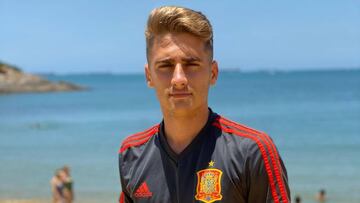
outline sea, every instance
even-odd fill
[[[154,90],[147,88],[143,74],[70,74],[64,75],[48,74],[43,76],[52,81],[66,81],[89,87],[87,91],[71,92],[12,94],[0,95],[0,199],[51,199],[51,192],[49,182],[55,171],[65,165],[70,166],[74,184],[76,202],[117,202],[121,188],[119,181],[118,160],[118,150],[121,142],[126,136],[145,129],[161,121],[162,117],[160,109]],[[287,169],[292,199],[298,194],[304,202],[312,203],[318,191],[324,189],[329,203],[360,203],[360,70],[347,70],[315,71],[283,71],[261,72],[221,71],[217,84],[210,89],[209,106],[216,112],[230,119],[268,133],[276,144]]]

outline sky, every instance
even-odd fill
[[[153,8],[164,5],[177,5],[191,8],[202,12],[208,17],[212,24],[214,31],[214,55],[221,69],[237,69],[245,71],[270,70],[287,70],[339,69],[360,68],[360,0],[303,0],[299,1],[283,0],[250,0],[225,1],[199,0],[195,1],[107,0],[98,1],[72,0],[53,1],[43,0],[0,0],[0,61],[15,65],[28,72],[43,73],[84,73],[95,72],[118,73],[133,73],[142,72],[146,63],[144,30],[148,15]]]

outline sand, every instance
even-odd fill
[[[51,201],[52,200],[36,199],[3,199],[5,200],[1,199],[0,198],[0,203],[50,203]]]
[[[42,199],[38,198],[40,199],[0,199],[0,203],[52,203],[51,199]],[[80,203],[97,203],[100,201],[98,200],[93,200],[95,199],[89,200],[82,199],[80,200],[76,200],[73,202]]]

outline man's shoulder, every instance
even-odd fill
[[[230,120],[219,115],[213,125],[222,130],[222,136],[227,137],[227,140],[233,140],[235,144],[232,149],[238,149],[241,151],[245,152],[246,156],[258,160],[263,159],[266,163],[268,160],[275,161],[279,161],[279,154],[276,146],[271,137],[264,132],[249,127]]]
[[[147,129],[134,134],[127,136],[122,142],[119,151],[119,153],[123,153],[124,152],[130,148],[137,148],[143,145],[148,142],[151,137],[157,133],[158,133],[160,124],[157,124]]]
[[[260,147],[266,143],[273,146],[273,142],[271,138],[264,132],[245,125],[231,120],[219,115],[218,115],[214,122],[213,121],[213,126],[214,126],[221,130],[223,135],[226,136],[230,137],[234,139],[243,141],[242,143],[246,143],[251,146],[255,146]]]
[[[249,127],[230,120],[220,116],[219,115],[213,125],[222,130],[222,136],[226,137],[233,141],[227,143],[235,143],[231,149],[239,149],[243,152],[246,163],[243,165],[245,171],[249,171],[250,177],[262,182],[262,185],[270,184],[269,185],[273,199],[278,200],[288,201],[290,196],[287,181],[287,172],[275,145],[270,137],[266,133]],[[239,160],[239,156],[236,156],[236,160]],[[258,173],[262,170],[262,174]],[[279,194],[281,197],[277,198]]]
[[[219,129],[228,134],[230,134],[236,136],[242,136],[244,137],[261,135],[266,133],[251,127],[245,125],[234,121],[222,116],[218,115],[217,116],[217,117],[213,123],[213,126],[215,126]]]

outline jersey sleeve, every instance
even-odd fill
[[[129,196],[127,196],[127,195],[123,190],[120,195],[119,202],[120,203],[132,203],[133,202]]]
[[[123,171],[123,162],[122,155],[123,154],[119,153],[119,171],[120,177],[121,189],[122,187],[119,199],[119,203],[133,203],[132,199],[131,199],[128,191],[127,190],[126,186],[124,182],[124,176],[125,171]]]
[[[286,169],[277,151],[275,146],[272,142],[270,138],[265,138],[267,139],[257,140],[249,144],[247,154],[247,161],[246,168],[248,191],[247,202],[256,203],[290,203],[290,192],[288,184],[287,174]]]

